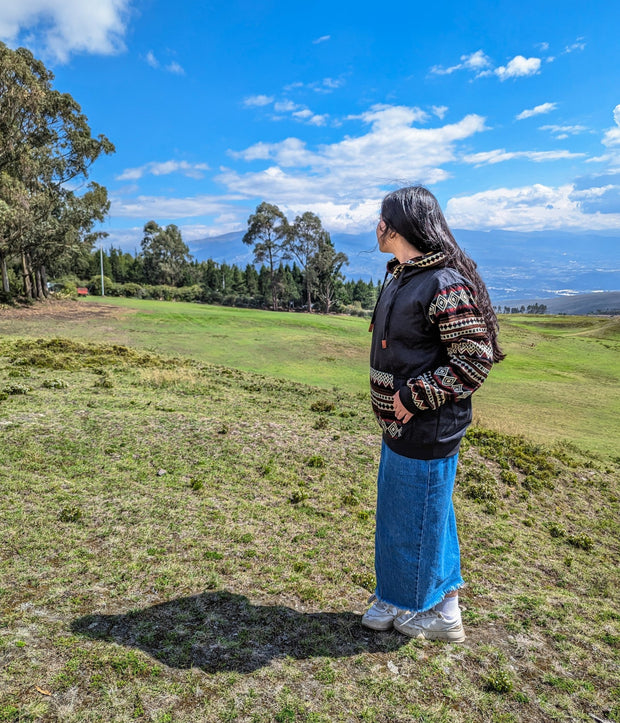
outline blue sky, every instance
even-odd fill
[[[0,4],[0,38],[13,47],[25,44],[56,74],[55,88],[71,93],[82,106],[95,133],[105,133],[118,151],[93,165],[91,178],[107,186],[113,205],[105,226],[110,242],[131,250],[139,246],[142,226],[150,219],[180,226],[187,241],[245,228],[248,216],[262,199],[278,205],[291,217],[306,210],[317,212],[331,233],[359,233],[374,228],[382,195],[398,185],[423,182],[438,196],[453,227],[472,230],[566,231],[620,232],[620,6],[608,0],[491,2],[338,2],[286,3],[281,0],[209,2],[142,0],[33,0]]]

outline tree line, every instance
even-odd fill
[[[75,293],[77,285],[86,286],[91,293],[101,294],[101,267],[103,267],[103,287],[106,295],[188,301],[258,308],[336,311],[360,314],[374,306],[379,286],[371,281],[345,279],[339,270],[344,256],[335,251],[325,232],[320,233],[314,252],[308,253],[303,267],[294,254],[280,243],[268,253],[254,239],[254,262],[241,266],[209,260],[199,262],[192,257],[179,229],[173,223],[164,228],[150,220],[145,226],[140,248],[132,254],[113,247],[92,251],[78,262],[71,273],[58,279],[55,288]],[[311,220],[315,229],[320,229],[320,220],[315,216],[310,220],[306,214],[304,221],[306,231]],[[306,248],[313,249],[305,237]],[[248,228],[252,227],[253,220],[248,220]]]
[[[0,41],[0,301],[19,296],[35,300],[49,295],[50,280],[64,278],[68,285],[87,276],[92,290],[96,290],[93,247],[106,233],[94,229],[106,217],[110,206],[106,187],[88,180],[91,165],[102,155],[114,152],[114,145],[103,135],[93,136],[87,118],[71,95],[53,89],[54,75],[24,47],[13,50]],[[274,309],[293,306],[330,311],[342,304],[371,305],[376,294],[372,283],[346,282],[341,270],[348,258],[336,251],[318,216],[307,211],[290,223],[278,207],[262,202],[248,220],[248,228],[243,240],[253,249],[254,265],[242,270],[232,265],[194,262],[175,224],[163,228],[153,221],[146,223],[140,251],[133,258],[113,248],[105,255],[104,264],[109,273],[109,292],[128,293],[129,289],[117,289],[115,284],[139,284],[143,292],[164,298],[177,298],[180,294],[170,289],[197,287],[184,295],[200,300],[237,299],[247,305],[265,305]]]
[[[502,306],[498,305],[494,307],[496,313],[501,314],[546,314],[547,310],[547,306],[544,304],[533,303],[526,306],[522,305],[519,307],[513,307],[506,305]]]

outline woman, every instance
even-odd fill
[[[370,379],[373,410],[384,433],[378,477],[375,549],[376,587],[373,606],[363,615],[362,624],[377,631],[393,628],[408,636],[459,642],[465,639],[458,602],[458,589],[464,585],[460,570],[460,555],[452,498],[460,442],[472,418],[471,394],[483,383],[494,361],[504,358],[497,342],[498,324],[485,286],[476,270],[476,264],[459,248],[432,193],[421,187],[407,187],[391,193],[383,200],[377,235],[380,250],[395,257],[388,263],[386,277],[373,314]]]

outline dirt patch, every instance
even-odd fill
[[[0,320],[33,319],[75,320],[77,321],[92,318],[113,318],[117,319],[129,313],[133,314],[134,310],[121,308],[103,303],[88,303],[72,300],[55,300],[49,299],[44,301],[38,302],[33,305],[12,307],[6,306],[0,306]]]

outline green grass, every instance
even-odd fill
[[[617,466],[561,445],[551,448],[475,426],[463,445],[455,497],[463,558],[466,643],[453,646],[409,640],[395,633],[374,633],[360,628],[359,615],[373,586],[374,485],[380,439],[364,393],[325,389],[183,358],[177,359],[115,345],[97,345],[58,340],[42,343],[3,337],[0,341],[0,391],[20,384],[27,393],[6,393],[0,404],[0,520],[0,721],[192,721],[324,721],[531,721],[620,719],[620,617],[616,591],[620,582],[617,525],[620,503]]]
[[[119,299],[91,298],[72,305],[73,312],[63,312],[63,305],[52,307],[48,317],[36,311],[16,318],[0,310],[0,333],[27,335],[31,337],[63,336],[75,339],[113,342],[160,353],[177,355],[328,389],[334,387],[353,396],[367,391],[369,337],[367,319],[260,311],[180,303]],[[475,418],[480,424],[510,434],[522,435],[550,445],[563,439],[598,454],[616,455],[620,429],[620,317],[612,318],[514,315],[500,317],[502,343],[509,357],[495,368],[475,398]]]

